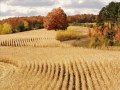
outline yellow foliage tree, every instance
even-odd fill
[[[2,28],[2,32],[0,33],[4,34],[7,34],[12,33],[12,26],[8,23],[4,23]]]
[[[2,25],[1,23],[0,25],[0,34],[1,34],[3,26]]]
[[[29,29],[29,23],[27,21],[23,21],[25,29]]]

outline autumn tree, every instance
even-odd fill
[[[1,24],[0,24],[0,35],[2,32],[3,25]]]
[[[33,29],[39,29],[43,28],[43,18],[45,17],[41,16],[33,16],[29,17],[15,17],[6,19],[0,20],[0,24],[3,25],[5,23],[9,23],[12,27],[12,31],[13,33],[20,32]]]
[[[99,17],[97,15],[89,14],[82,14],[78,15],[74,15],[70,16],[67,17],[68,21],[68,23],[74,24],[83,23],[93,23],[97,21],[97,17]]]
[[[12,26],[8,23],[4,23],[2,29],[2,34],[7,34],[12,33]]]
[[[29,28],[29,23],[27,21],[23,21],[24,26],[25,30],[28,30]]]
[[[44,27],[49,30],[53,29],[58,30],[58,29],[65,30],[68,26],[67,17],[64,11],[60,8],[55,8],[57,9],[54,9],[50,12],[48,14],[44,19]]]

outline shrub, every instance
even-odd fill
[[[13,29],[12,32],[13,33],[17,33],[21,31],[17,29]]]
[[[77,39],[78,41],[81,37],[80,33],[72,30],[68,30],[64,31],[58,31],[56,38],[58,40],[63,41]]]
[[[38,29],[44,28],[43,24],[37,23],[36,25],[35,23],[35,28]]]
[[[96,27],[91,33],[89,30],[88,35],[92,37],[92,39],[90,43],[97,43],[94,45],[99,45],[103,47],[104,45],[104,47],[109,46],[117,46],[115,45],[119,46],[120,45],[119,41],[120,43],[120,29],[118,28],[110,29],[107,27],[102,27],[104,28],[98,27]],[[100,40],[95,40],[95,38],[98,38]],[[102,44],[97,44],[98,42],[98,41]],[[93,45],[95,44],[91,45],[89,46],[95,46]]]
[[[120,41],[117,41],[113,44],[116,46],[120,46]]]
[[[117,42],[120,42],[120,30],[119,28],[116,32],[115,39]]]
[[[48,13],[48,14],[44,19],[44,27],[49,30],[56,29],[54,30],[62,29],[60,30],[65,30],[68,26],[67,17],[63,10],[60,8],[56,8],[58,9],[53,9],[52,12]]]
[[[92,37],[92,32],[90,28],[88,31],[88,36],[91,37]]]
[[[95,48],[101,46],[102,43],[98,37],[93,37],[89,43],[89,47],[94,47]]]
[[[95,26],[92,24],[90,24],[89,27],[92,28]]]

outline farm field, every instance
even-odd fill
[[[44,29],[40,30],[36,30],[19,33],[13,34],[4,35],[0,35],[0,90],[120,90],[120,51],[112,51],[104,50],[90,49],[79,47],[74,47],[68,44],[59,42],[55,39],[56,33],[56,31],[48,31]],[[71,27],[74,28],[76,27]],[[83,28],[86,29],[88,28]]]
[[[42,30],[35,30],[24,32],[13,34],[1,35],[0,38],[1,36],[0,41],[0,46],[13,46],[17,47],[17,46],[21,47],[20,46],[24,47],[24,46],[39,47],[56,47],[62,45],[59,40],[58,42],[55,38],[56,36],[56,32],[52,30],[53,31],[48,31],[44,29],[40,29]]]

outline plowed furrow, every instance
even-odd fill
[[[53,77],[55,72],[54,71],[55,67],[56,67],[54,63],[51,64],[52,68],[51,66],[51,71],[49,75],[49,78],[46,82],[42,83],[44,82],[40,80],[40,81],[39,85],[34,89],[38,89],[41,88],[41,90],[42,90],[43,87],[48,87],[50,82]],[[40,76],[42,76],[41,78],[41,80],[44,76],[44,73],[43,75]]]
[[[91,79],[92,87],[93,85],[93,90],[101,90],[101,87],[100,89],[99,84],[97,80],[97,76],[95,72],[93,66],[92,68],[91,62],[86,61],[86,65],[88,69]]]
[[[50,84],[48,89],[46,90],[54,90],[54,88],[57,83],[59,77],[60,67],[60,66],[57,62],[56,64],[56,71],[53,79],[51,84]]]
[[[100,63],[101,63],[100,61],[97,65],[95,62],[95,64],[97,68],[97,71],[98,69],[100,74],[101,72],[101,76],[103,81],[106,88],[109,89],[110,87],[109,88],[110,84],[108,77],[107,77],[105,72],[104,71],[104,70],[101,65]]]
[[[105,73],[106,77],[108,79],[108,83],[111,83],[111,78],[110,78],[109,74],[111,74],[111,73],[109,73],[109,69],[107,68],[108,67],[103,64],[103,62],[99,62],[100,63],[100,65],[103,70],[103,71]],[[107,64],[109,65],[109,62]],[[107,70],[108,69],[108,70]]]
[[[77,61],[73,62],[73,69],[75,76],[75,90],[80,90],[81,86],[80,78],[80,74],[78,70],[78,68],[76,62]]]
[[[86,84],[87,84],[87,79],[86,78],[85,71],[84,71],[82,66],[82,62],[80,60],[78,67],[79,67],[79,71],[81,76],[81,81],[82,87],[81,85],[82,89],[83,90],[87,90],[88,88]]]
[[[102,89],[107,90],[107,87],[106,87],[104,79],[99,68],[95,62],[93,62],[92,65],[93,68],[96,76],[96,78],[98,85],[95,86],[99,86],[96,88],[102,88],[100,89],[102,90]]]
[[[60,69],[61,67],[60,71],[60,75],[57,82],[55,87],[54,90],[61,90],[62,88],[62,83],[64,79],[64,77],[63,77],[65,73],[65,67],[63,63],[60,63]]]
[[[69,85],[68,90],[73,90],[74,86],[73,83],[74,85],[74,78],[73,74],[74,76],[73,70],[71,66],[71,63],[69,63],[69,68],[70,78],[68,84],[69,82]]]
[[[79,70],[79,64],[76,60],[76,65],[79,78],[78,77],[79,81],[79,85],[77,86],[79,86],[79,90],[82,90],[82,84],[81,79],[82,81],[81,76],[82,76],[80,70],[79,72],[80,68]]]
[[[38,73],[37,79],[35,83],[35,84],[32,89],[34,90],[36,87],[39,88],[43,87],[42,86],[42,84],[40,84],[42,80],[42,83],[46,83],[47,79],[48,80],[51,73],[51,69],[52,67],[50,61],[48,64],[48,70],[45,76],[40,76]]]
[[[88,89],[89,90],[94,90],[93,84],[90,72],[86,63],[84,59],[81,61],[83,62],[82,66],[86,76],[87,84],[86,82]]]

